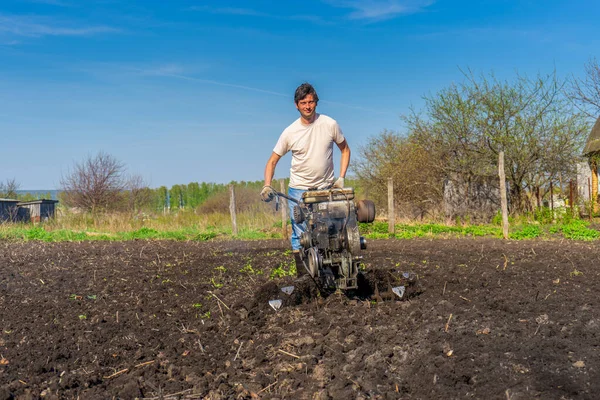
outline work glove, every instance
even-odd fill
[[[332,187],[335,188],[343,189],[344,187],[344,179],[343,177],[339,177],[335,182]]]
[[[260,194],[262,201],[266,202],[270,202],[273,198],[275,196],[275,192],[273,188],[269,185],[265,185],[262,189]]]

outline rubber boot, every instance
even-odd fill
[[[297,278],[299,278],[308,274],[304,265],[302,261],[301,253],[298,251],[293,251],[296,268],[296,274]]]

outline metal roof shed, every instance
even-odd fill
[[[17,206],[18,200],[10,199],[0,198],[0,222],[11,221],[16,220],[18,212],[18,208]]]
[[[59,202],[56,200],[41,199],[39,200],[23,202],[19,202],[18,206],[20,210],[28,210],[27,214],[31,222],[36,222],[45,221],[55,216],[55,204]]]

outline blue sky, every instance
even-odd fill
[[[281,131],[298,116],[293,103],[293,92],[304,80],[313,83],[320,96],[318,111],[337,119],[355,155],[368,138],[385,130],[404,131],[400,116],[423,106],[422,98],[462,79],[461,69],[469,68],[478,73],[494,73],[501,78],[514,78],[517,72],[531,76],[557,71],[558,77],[583,76],[585,62],[598,56],[600,1],[383,0],[223,1],[1,0],[0,13],[0,181],[14,178],[25,189],[56,189],[73,164],[102,150],[126,164],[129,172],[141,175],[151,187],[193,182],[261,181],[264,166]],[[276,178],[289,176],[289,154],[277,165]]]

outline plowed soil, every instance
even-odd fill
[[[285,241],[179,242],[155,241],[60,243],[0,243],[0,399],[249,399],[253,398],[278,399],[597,399],[600,394],[600,246],[570,241],[504,241],[492,239],[463,239],[459,240],[406,240],[372,241],[364,255],[365,272],[413,272],[420,288],[407,299],[382,302],[340,294],[318,295],[306,281],[289,297],[278,289],[294,281],[291,277],[270,279],[271,272],[279,267],[288,268],[293,259]],[[278,297],[285,304],[278,312],[271,308],[267,301]]]

